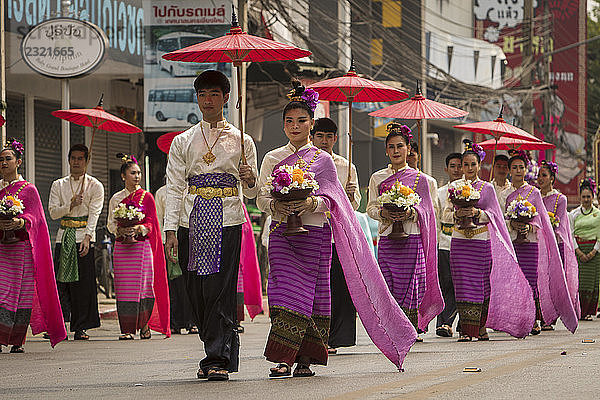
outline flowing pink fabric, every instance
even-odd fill
[[[432,200],[430,195],[428,182],[426,178],[416,170],[411,168],[407,168],[400,171],[383,181],[380,185],[380,193],[390,188],[398,180],[406,186],[413,187],[418,175],[419,180],[415,190],[421,198],[421,202],[415,208],[418,215],[418,222],[423,249],[425,257],[426,271],[426,287],[424,296],[422,301],[418,308],[418,325],[419,329],[425,331],[429,325],[430,321],[443,311],[444,307],[444,303],[438,279],[437,262],[437,235],[435,217]]]
[[[484,181],[477,207],[484,211],[489,219],[488,225],[492,256],[492,265],[490,277],[490,283],[491,289],[488,316],[486,326],[490,328],[506,332],[515,337],[522,338],[529,334],[535,321],[535,304],[531,288],[519,265],[494,188],[490,183]],[[477,257],[477,253],[472,256]]]
[[[555,235],[540,193],[538,189],[528,184],[525,184],[507,196],[506,206],[520,195],[536,207],[538,215],[533,218],[531,225],[537,227],[538,251],[538,286],[540,306],[544,320],[550,322],[560,317],[563,323],[573,334],[578,324],[577,315],[572,303]]]
[[[262,286],[258,259],[254,235],[250,218],[245,205],[242,203],[246,221],[242,226],[241,252],[240,255],[240,265],[243,275],[244,302],[251,319],[263,311],[262,302]]]
[[[389,360],[401,371],[404,359],[417,337],[416,331],[389,291],[373,254],[370,249],[362,229],[349,200],[337,177],[336,169],[332,159],[326,152],[321,151],[309,169],[314,173],[320,187],[316,193],[324,198],[331,214],[331,223],[336,246],[351,297],[361,320],[372,341]],[[313,146],[306,153],[303,149],[300,153],[305,160],[312,160],[317,149]],[[292,155],[278,164],[275,168],[284,165],[293,165],[298,159],[296,155]]]
[[[558,227],[554,230],[556,235],[561,239],[564,247],[564,255],[563,266],[565,273],[568,288],[572,303],[579,320],[581,313],[581,309],[579,299],[579,282],[578,278],[579,268],[573,244],[573,238],[567,211],[567,199],[562,193],[557,193],[543,198],[547,211],[553,212],[556,206],[556,216],[559,221]]]
[[[30,323],[33,335],[45,332],[49,334],[52,348],[67,337],[56,284],[49,232],[39,194],[35,186],[23,181],[0,190],[0,198],[9,194],[13,194],[25,185],[18,195],[25,207],[20,217],[26,221],[26,228],[31,244],[34,266],[34,282],[35,286],[32,313]]]
[[[122,202],[131,199],[134,203],[138,203],[144,191],[145,195],[141,206],[146,217],[141,223],[149,228],[147,240],[149,240],[152,248],[154,277],[153,285],[155,298],[154,307],[148,325],[153,330],[162,333],[169,337],[171,336],[170,327],[170,302],[165,258],[160,226],[158,220],[154,198],[150,192],[146,192],[141,188],[131,195],[126,197]]]

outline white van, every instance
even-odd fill
[[[193,125],[197,124],[201,117],[196,98],[195,93],[193,88],[170,88],[158,89],[149,89],[148,100],[148,113],[153,116],[159,121],[165,121],[170,118],[174,118],[180,120],[186,120],[189,124]]]
[[[164,35],[157,39],[156,48],[156,60],[161,70],[166,70],[173,76],[195,76],[199,70],[216,69],[217,63],[205,63],[185,62],[171,61],[161,58],[164,54],[190,46],[214,38],[209,35],[186,32],[172,32]]]

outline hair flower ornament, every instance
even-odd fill
[[[407,138],[407,142],[413,139],[412,131],[408,126],[393,122],[392,123],[387,124],[386,129],[388,133],[396,133],[401,135]]]
[[[554,174],[558,173],[558,166],[556,163],[547,161],[546,160],[542,160],[541,162],[542,166],[545,166]]]
[[[295,80],[292,83],[293,87],[287,96],[290,101],[295,101],[302,102],[306,103],[313,112],[315,111],[319,103],[319,93],[314,90],[309,88],[305,88],[299,81]]]

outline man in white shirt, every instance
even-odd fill
[[[334,243],[330,273],[331,307],[331,314],[330,331],[328,344],[330,354],[335,354],[338,347],[347,347],[356,345],[356,311],[349,293],[337,251]],[[336,125],[330,118],[321,118],[316,120],[311,133],[311,138],[314,146],[329,153],[332,157],[337,171],[338,179],[345,189],[354,210],[358,209],[361,199],[356,168],[353,163],[350,167],[350,178],[348,182],[348,174],[349,162],[343,157],[333,152],[333,148],[338,138]]]
[[[443,311],[438,316],[436,322],[436,335],[444,337],[452,337],[453,333],[452,329],[453,323],[457,313],[454,289],[450,268],[450,249],[452,233],[454,225],[442,223],[440,214],[437,222],[438,232],[438,274],[440,287],[444,299],[445,307]],[[449,183],[462,178],[462,155],[459,153],[451,153],[446,158],[445,162],[446,164],[445,171],[449,178]],[[438,189],[438,197],[442,210],[448,201],[448,183]]]
[[[178,256],[201,339],[204,343],[206,357],[200,361],[197,377],[212,380],[228,380],[228,372],[238,372],[239,356],[239,339],[237,331],[236,296],[241,244],[241,230],[245,217],[242,207],[242,194],[250,199],[256,196],[257,186],[256,148],[251,137],[244,134],[244,155],[247,163],[242,163],[241,132],[223,118],[223,108],[229,98],[230,84],[226,76],[219,71],[209,70],[199,75],[194,82],[199,108],[203,115],[202,121],[174,138],[170,148],[167,169],[167,211],[164,228],[166,235],[166,253],[173,263]]]
[[[89,155],[89,149],[84,144],[75,144],[69,151],[70,174],[53,182],[50,191],[48,208],[51,219],[60,219],[61,225],[56,236],[55,259],[55,269],[58,289],[64,318],[66,322],[70,322],[70,331],[75,333],[74,340],[85,340],[90,339],[85,330],[100,327],[97,298],[94,248],[96,225],[104,204],[104,187],[100,181],[86,173]]]
[[[498,199],[499,201],[506,198],[505,192],[509,190],[511,185],[510,181],[507,178],[509,173],[508,162],[508,156],[501,154],[496,155],[494,162],[493,179],[492,183]],[[500,204],[503,208],[505,204],[501,202]]]
[[[427,179],[429,186],[431,198],[433,202],[434,209],[437,220],[442,213],[442,208],[439,202],[438,195],[438,184],[436,179],[429,175],[421,171],[421,175]],[[410,141],[410,152],[407,158],[407,162],[408,166],[414,169],[419,170],[420,162],[420,154],[418,145],[416,141]]]

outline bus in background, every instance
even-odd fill
[[[159,121],[163,122],[171,118],[179,120],[184,120],[193,125],[197,124],[202,117],[197,104],[197,100],[194,89],[186,87],[187,88],[162,88],[150,89],[148,95],[148,113],[153,116]],[[225,104],[224,112],[227,116],[227,104]]]
[[[164,35],[157,39],[156,46],[156,60],[161,70],[166,70],[172,77],[183,76],[195,76],[199,70],[216,69],[216,63],[203,63],[185,62],[171,61],[161,58],[164,54],[190,46],[213,38],[212,36],[204,34],[200,34],[188,32],[172,32]]]

